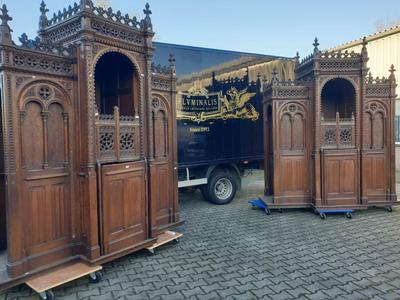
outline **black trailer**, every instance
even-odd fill
[[[178,164],[179,188],[197,187],[201,189],[204,198],[216,204],[227,204],[233,199],[237,191],[241,186],[241,176],[246,169],[263,169],[263,150],[262,83],[269,78],[273,68],[287,79],[292,78],[294,63],[292,59],[279,57],[177,45],[161,43],[155,43],[155,49],[154,62],[163,61],[172,53],[176,59],[177,83],[177,120],[178,142]]]

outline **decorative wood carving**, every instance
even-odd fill
[[[266,195],[273,196],[265,198],[271,207],[351,208],[360,210],[366,206],[388,206],[398,204],[395,191],[394,156],[394,139],[393,135],[395,86],[394,68],[392,65],[389,78],[373,78],[367,71],[368,56],[365,42],[360,54],[352,52],[321,52],[318,48],[318,41],[314,40],[314,53],[300,61],[296,56],[296,79],[292,82],[280,82],[274,70],[271,82],[264,87],[264,114],[268,115],[265,124],[265,151]]]
[[[0,171],[0,198],[0,220],[8,220],[7,230],[0,221],[0,249],[6,248],[8,255],[7,274],[0,274],[0,291],[3,278],[13,281],[79,256],[92,263],[102,263],[150,245],[159,233],[180,224],[177,197],[175,129],[175,71],[172,57],[168,67],[157,66],[151,67],[153,33],[150,8],[146,4],[143,21],[119,13],[94,6],[91,0],[83,0],[47,18],[48,10],[43,2],[40,7],[39,36],[32,40],[23,33],[18,46],[12,43],[8,12],[5,6],[1,9],[0,46],[2,90],[1,132]],[[98,73],[103,71],[97,68],[100,60],[114,53],[132,63],[117,71],[119,83],[114,85],[111,78],[100,87]],[[96,105],[97,96],[110,100],[103,107],[104,113]],[[109,103],[116,103],[109,112]],[[5,241],[7,236],[12,236],[7,245]]]

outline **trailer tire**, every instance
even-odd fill
[[[221,171],[217,171],[212,173],[208,181],[207,185],[203,187],[202,193],[205,198],[212,203],[219,205],[229,204],[233,199],[236,193],[238,185],[237,180],[235,176],[228,172]]]

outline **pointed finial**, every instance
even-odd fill
[[[151,17],[150,16],[152,13],[151,9],[150,11],[150,7],[149,3],[146,3],[145,8],[143,11],[146,17],[146,19]]]
[[[272,85],[277,85],[279,82],[277,75],[278,75],[277,69],[275,65],[271,74],[272,75],[271,82]]]
[[[389,71],[392,75],[396,70],[393,64],[392,64]]]
[[[1,9],[1,13],[0,18],[2,22],[1,25],[9,26],[8,21],[12,21],[13,19],[8,14],[8,10],[5,4],[4,3]]]
[[[81,9],[84,10],[87,8],[92,9],[93,7],[93,2],[90,0],[81,0],[80,5],[81,3]]]
[[[363,58],[367,59],[368,58],[367,43],[368,45],[366,37],[364,35],[362,42],[362,46],[361,53],[363,57]]]
[[[295,59],[295,63],[296,67],[300,64],[300,58],[298,50],[296,53]]]
[[[174,56],[171,52],[171,54],[169,54],[169,59],[168,59],[170,66],[171,75],[174,76],[176,75],[176,68],[175,61],[176,61]]]
[[[49,9],[46,8],[46,4],[45,4],[44,0],[42,0],[40,7],[40,11],[41,13],[39,23],[39,28],[40,30],[45,29],[48,25],[48,19],[46,14],[47,14],[48,11],[49,13]]]
[[[392,63],[390,70],[389,69],[390,74],[389,78],[393,83],[395,80],[395,74],[393,74],[397,71],[396,70],[393,64]]]
[[[21,37],[18,38],[22,45],[23,46],[27,45],[29,41],[28,37],[26,33],[22,33]]]
[[[5,45],[13,45],[13,43],[11,33],[12,31],[8,23],[8,22],[12,20],[8,13],[8,10],[5,4],[1,7],[0,12],[1,12],[0,17],[1,21],[0,28],[0,44]]]
[[[145,8],[143,11],[145,15],[144,21],[143,19],[142,22],[144,22],[144,29],[151,31],[152,31],[152,24],[150,15],[152,14],[152,10],[151,12],[149,3],[146,3]]]
[[[373,81],[372,73],[370,72],[369,72],[366,78],[367,83],[372,83]]]
[[[320,45],[318,41],[318,40],[317,36],[314,40],[313,47],[314,45],[314,54],[318,53],[319,51],[318,46]]]
[[[169,54],[169,59],[168,60],[170,64],[171,68],[173,66],[175,66],[175,61],[176,61],[174,56],[171,52],[171,54]]]

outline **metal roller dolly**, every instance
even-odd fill
[[[346,218],[351,219],[353,216],[354,210],[350,209],[315,209],[314,212],[319,215],[321,219],[326,219],[326,215],[329,214],[341,214],[341,213],[345,214]]]
[[[267,215],[270,215],[271,213],[271,211],[268,206],[264,201],[259,198],[255,199],[253,199],[248,201],[249,204],[252,205],[252,208],[258,208],[264,210]]]

